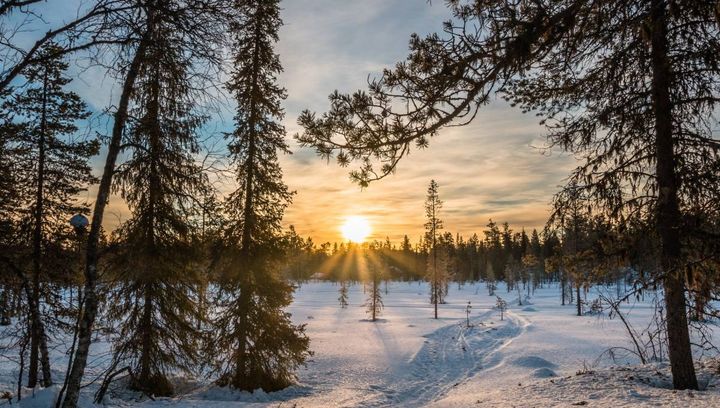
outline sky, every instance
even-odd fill
[[[498,99],[483,108],[473,123],[467,127],[445,129],[432,139],[428,149],[413,152],[401,162],[395,174],[362,189],[350,182],[347,169],[318,158],[311,149],[294,149],[294,155],[282,159],[286,182],[298,193],[284,219],[294,225],[300,234],[311,236],[318,242],[341,240],[338,227],[346,216],[367,216],[372,226],[371,239],[399,241],[405,233],[415,242],[423,233],[425,196],[430,179],[436,179],[444,206],[440,214],[446,230],[469,237],[473,232],[481,234],[490,218],[499,222],[508,222],[515,228],[541,228],[548,217],[551,199],[573,166],[574,159],[557,152],[547,155],[543,127],[539,126],[537,117],[523,113]],[[281,81],[288,90],[286,127],[290,136],[301,131],[295,121],[302,108],[324,113],[329,106],[327,97],[335,88],[344,93],[366,88],[367,78],[405,58],[408,52],[408,41],[412,32],[423,35],[439,30],[443,21],[449,18],[450,12],[440,0],[430,4],[425,0],[287,0],[282,3],[284,24],[277,49],[285,69]]]
[[[349,92],[366,88],[367,79],[407,57],[410,34],[417,33],[423,35],[440,30],[442,22],[450,17],[450,12],[441,1],[412,0],[283,0],[281,4],[284,23],[277,48],[285,71],[278,79],[288,92],[284,122],[293,154],[281,158],[286,184],[297,193],[283,220],[286,226],[293,225],[301,236],[312,237],[316,243],[342,241],[340,227],[348,216],[367,217],[373,231],[368,239],[399,241],[406,233],[414,243],[423,234],[425,194],[431,179],[438,181],[440,198],[445,202],[440,215],[444,222],[445,230],[468,237],[473,233],[481,234],[489,220],[510,223],[514,229],[542,228],[549,214],[551,199],[575,163],[574,158],[556,151],[551,154],[545,148],[544,129],[538,125],[539,118],[509,106],[499,98],[484,106],[472,125],[443,129],[431,141],[428,149],[414,151],[399,164],[396,173],[363,189],[351,182],[348,176],[349,169],[319,158],[312,149],[301,149],[291,137],[302,130],[296,123],[300,111],[307,109],[321,113],[329,107],[327,96],[333,91]],[[117,100],[117,86],[100,71],[74,67],[77,78],[70,86],[96,111],[102,111]],[[128,209],[117,196],[112,198],[105,220],[106,228],[111,229],[128,217]],[[49,0],[44,11],[55,19],[70,18],[74,10],[68,3],[80,4],[82,0]],[[232,126],[232,115],[221,111],[213,119],[208,131],[229,130]],[[96,173],[100,174],[105,152],[95,160]],[[93,200],[94,188],[82,199]]]

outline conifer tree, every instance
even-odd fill
[[[57,45],[49,44],[40,53],[41,57],[38,64],[28,66],[22,73],[30,85],[16,93],[6,100],[3,110],[13,117],[13,131],[8,137],[8,145],[12,146],[15,164],[16,214],[19,223],[19,233],[30,248],[28,255],[32,261],[27,302],[30,313],[30,353],[28,377],[28,386],[34,387],[38,378],[38,361],[42,365],[43,385],[48,386],[52,383],[46,331],[42,316],[40,302],[47,285],[42,284],[50,272],[62,269],[59,263],[63,263],[62,246],[73,236],[68,224],[71,215],[87,211],[87,207],[76,201],[77,196],[90,184],[96,182],[88,162],[90,157],[98,153],[99,145],[98,140],[82,141],[77,134],[77,122],[90,116],[85,105],[77,94],[63,89],[72,81],[63,75],[68,66],[60,57],[45,57],[57,53]]]
[[[443,202],[440,200],[438,192],[438,184],[432,179],[427,191],[425,206],[425,210],[427,222],[425,224],[425,241],[428,246],[429,251],[427,265],[427,279],[430,284],[430,301],[434,308],[434,318],[438,319],[438,304],[442,302],[444,286],[447,284],[446,274],[447,268],[447,254],[444,247],[438,243],[439,232],[443,227],[442,221],[439,217],[439,212],[442,207]]]
[[[298,286],[302,281],[306,279],[304,267],[307,263],[307,253],[313,249],[307,245],[304,239],[298,235],[293,225],[290,225],[289,230],[286,234],[285,240],[287,264],[288,264],[288,277],[292,279]]]
[[[347,283],[345,280],[341,280],[340,284],[339,295],[340,293],[338,300],[342,309],[343,309],[347,308],[348,304],[348,288]]]
[[[369,281],[366,283],[369,287],[367,291],[366,308],[366,312],[371,316],[371,321],[375,322],[380,314],[384,306],[382,299],[382,295],[380,285],[382,281],[384,265],[382,261],[375,256],[364,255],[366,256],[366,263]]]
[[[0,253],[7,254],[12,254],[17,229],[16,214],[17,204],[20,200],[18,186],[15,177],[17,173],[14,169],[14,156],[11,145],[11,137],[16,131],[17,124],[12,123],[11,116],[6,104],[1,104],[0,109]],[[9,257],[3,258],[2,273],[0,273],[0,283],[2,292],[0,296],[0,325],[9,325],[12,312],[10,308],[10,298],[18,290],[13,283],[12,273],[5,273],[9,266],[3,263],[11,262],[15,265],[15,261]],[[10,92],[0,92],[0,100],[5,100]]]
[[[533,229],[530,240],[530,251],[528,255],[532,255],[535,265],[533,269],[533,289],[537,287],[541,287],[544,279],[544,262],[542,248],[542,244],[540,240],[540,237],[536,229]]]
[[[14,210],[16,207],[15,203],[19,200],[18,186],[14,178],[16,173],[13,169],[13,157],[11,143],[11,136],[16,133],[16,124],[12,123],[11,114],[8,110],[9,106],[6,104],[0,104],[0,215],[1,219],[0,223],[6,224],[12,221]],[[6,100],[8,96],[9,92],[0,92],[0,100]],[[3,239],[8,235],[2,235]]]
[[[190,374],[198,361],[202,337],[196,322],[202,322],[200,300],[199,251],[201,247],[201,221],[205,211],[206,197],[211,195],[208,179],[195,157],[200,151],[196,132],[205,119],[194,112],[197,108],[188,66],[191,62],[180,47],[181,43],[169,25],[160,21],[156,26],[147,52],[150,60],[139,71],[132,100],[131,117],[124,143],[132,152],[131,158],[117,168],[115,188],[129,205],[132,215],[115,234],[116,252],[109,264],[115,278],[109,301],[109,314],[120,326],[114,345],[114,360],[129,365],[134,373],[131,387],[153,395],[169,396],[174,391],[167,375],[179,370]]]
[[[494,307],[500,311],[501,315],[501,321],[504,320],[504,316],[508,306],[506,301],[498,296],[496,296],[496,306]]]
[[[507,259],[503,251],[503,245],[501,239],[501,234],[498,226],[491,218],[487,225],[488,229],[484,231],[485,239],[485,244],[488,256],[488,265],[492,267],[493,273],[492,275],[495,280],[503,280],[503,273]]]
[[[77,406],[83,377],[88,360],[95,322],[101,305],[101,300],[98,293],[99,263],[101,256],[102,225],[106,207],[111,194],[114,176],[128,119],[130,100],[135,89],[135,83],[140,69],[149,62],[147,51],[157,22],[162,21],[171,25],[181,39],[183,52],[193,59],[193,78],[203,83],[195,88],[206,89],[208,69],[217,68],[221,63],[217,48],[223,44],[226,36],[228,2],[223,0],[111,0],[117,7],[108,21],[103,21],[109,28],[108,38],[101,36],[100,40],[119,45],[120,49],[112,55],[117,58],[117,69],[110,70],[119,80],[119,97],[113,111],[113,123],[107,146],[107,152],[97,192],[86,242],[84,277],[84,297],[83,312],[78,326],[77,349],[71,360],[66,379],[66,394],[62,401],[62,408],[73,408]]]
[[[227,87],[237,104],[234,132],[228,135],[230,152],[236,169],[238,189],[228,196],[225,205],[224,246],[218,264],[221,283],[220,302],[213,346],[217,353],[218,384],[251,391],[261,388],[266,391],[282,389],[294,381],[294,371],[309,355],[309,340],[304,333],[304,326],[293,325],[284,309],[291,303],[293,288],[278,275],[282,252],[281,220],[292,195],[282,180],[282,171],[278,163],[278,153],[288,153],[284,128],[279,122],[284,115],[280,103],[286,96],[285,90],[277,85],[277,76],[282,68],[273,48],[281,25],[279,0],[239,0],[234,3],[238,15],[231,28],[234,47],[234,65]]]

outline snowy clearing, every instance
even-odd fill
[[[626,354],[615,362],[602,352],[611,347],[631,347],[624,328],[618,319],[608,319],[606,315],[576,317],[574,305],[560,306],[556,286],[538,289],[528,304],[518,305],[516,293],[507,293],[502,286],[495,293],[507,300],[508,308],[503,321],[484,284],[452,285],[446,303],[440,307],[439,319],[433,319],[426,284],[396,282],[388,284],[388,293],[383,292],[385,308],[378,322],[369,322],[365,312],[362,284],[350,286],[348,309],[341,309],[337,301],[339,285],[328,282],[312,282],[301,285],[290,309],[294,322],[306,324],[314,355],[306,367],[299,371],[298,385],[271,394],[239,392],[213,386],[207,382],[187,381],[179,387],[183,394],[174,398],[151,400],[127,393],[116,393],[107,400],[109,406],[178,407],[374,407],[397,406],[408,407],[525,406],[720,406],[720,373],[717,361],[700,354],[699,379],[707,390],[699,392],[676,392],[670,389],[669,369],[663,362],[639,367],[637,360]],[[639,326],[645,325],[652,315],[652,303],[647,299],[626,306],[630,321]],[[25,396],[20,407],[51,407],[57,387]],[[0,378],[4,384],[0,390],[12,390],[17,373],[9,362],[4,362]],[[94,346],[96,373],[102,366],[102,357],[108,346],[101,343]],[[96,384],[85,389],[84,406],[89,406]],[[465,309],[468,301],[473,303],[468,328]],[[60,353],[54,363],[58,371],[63,357]],[[612,292],[614,288],[594,289]],[[592,290],[588,300],[596,296]]]

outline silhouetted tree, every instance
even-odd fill
[[[282,70],[279,59],[273,49],[281,24],[279,2],[275,0],[235,1],[237,16],[231,27],[234,51],[233,68],[227,87],[237,104],[234,132],[228,135],[230,153],[235,164],[238,189],[229,195],[225,203],[226,221],[224,236],[225,243],[218,266],[221,274],[221,293],[213,347],[217,353],[218,383],[249,391],[261,388],[268,391],[281,389],[293,383],[295,368],[304,363],[309,353],[309,341],[304,332],[304,326],[293,325],[284,309],[292,300],[293,287],[281,278],[279,271],[282,253],[281,219],[292,195],[282,180],[282,171],[278,163],[278,153],[288,153],[284,127],[278,122],[284,117],[280,103],[286,96],[285,90],[276,84],[276,76]]]
[[[365,263],[367,267],[367,278],[366,285],[368,285],[367,298],[365,303],[366,311],[371,317],[371,321],[375,322],[380,314],[384,306],[382,299],[382,295],[380,285],[383,278],[383,270],[385,266],[380,258],[374,254],[370,256],[366,254],[366,258]]]
[[[4,110],[14,117],[15,127],[8,143],[13,146],[15,167],[14,181],[18,196],[16,212],[20,222],[20,233],[30,245],[31,271],[31,290],[28,299],[30,313],[31,335],[28,377],[28,386],[33,387],[37,384],[38,362],[42,362],[43,386],[52,384],[45,325],[40,313],[43,288],[43,276],[49,271],[57,270],[58,255],[63,241],[67,242],[71,235],[68,221],[73,214],[87,211],[87,206],[77,203],[76,198],[88,185],[95,182],[88,162],[90,157],[98,153],[99,143],[95,140],[82,142],[77,135],[77,122],[88,117],[86,107],[78,95],[63,89],[72,81],[62,75],[69,66],[59,58],[44,58],[36,65],[30,65],[22,73],[30,85],[10,97],[5,103]],[[39,52],[40,56],[56,53],[57,46],[50,44]]]
[[[194,112],[197,108],[189,66],[193,61],[183,53],[182,44],[169,23],[159,21],[156,26],[147,50],[149,61],[140,68],[133,95],[125,144],[133,155],[116,170],[116,188],[131,210],[133,216],[116,231],[116,252],[109,263],[115,279],[108,303],[110,317],[119,323],[119,332],[114,344],[114,363],[126,362],[134,373],[131,387],[155,395],[172,395],[173,387],[167,376],[178,369],[190,374],[198,361],[202,337],[196,323],[203,320],[197,289],[200,285],[199,266],[203,206],[211,193],[207,176],[196,160],[200,150],[196,132],[205,119]]]
[[[227,24],[227,2],[223,0],[111,0],[123,11],[109,21],[108,43],[119,44],[122,48],[114,53],[117,63],[112,66],[121,68],[114,72],[121,81],[119,96],[113,115],[113,124],[107,147],[107,153],[95,200],[92,218],[87,238],[84,277],[84,307],[78,327],[77,350],[70,363],[69,375],[65,378],[67,393],[62,402],[62,408],[73,408],[77,405],[82,379],[87,363],[94,325],[99,306],[97,287],[103,217],[110,197],[113,177],[121,148],[123,134],[128,118],[130,102],[140,70],[144,66],[152,62],[149,58],[148,49],[151,44],[157,22],[162,21],[170,25],[182,41],[181,49],[192,58],[193,77],[199,81],[203,80],[208,69],[219,66],[222,62],[218,48],[223,45]],[[206,87],[197,85],[198,90]]]
[[[427,264],[427,279],[430,284],[430,301],[434,308],[434,318],[438,319],[438,305],[441,301],[443,287],[447,282],[445,274],[447,269],[447,260],[445,248],[438,246],[438,238],[439,232],[443,227],[442,221],[438,216],[443,204],[439,197],[438,190],[438,186],[435,180],[431,180],[427,192],[425,204],[425,213],[427,221],[425,224],[425,240],[428,246],[429,253]]]
[[[341,279],[339,293],[340,294],[338,300],[342,309],[343,309],[347,308],[348,304],[348,285],[346,281]]]

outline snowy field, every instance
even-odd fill
[[[560,306],[558,288],[553,286],[537,290],[528,305],[518,306],[516,293],[507,293],[502,286],[496,293],[508,301],[509,308],[502,321],[484,284],[451,285],[446,304],[440,306],[439,319],[433,319],[426,284],[397,282],[388,284],[388,294],[383,293],[385,307],[379,321],[370,323],[365,312],[363,285],[350,286],[349,307],[341,310],[338,300],[338,285],[327,282],[312,282],[301,285],[290,309],[294,322],[306,324],[314,355],[299,373],[299,385],[272,394],[239,392],[218,388],[203,382],[187,381],[178,388],[182,394],[173,399],[135,400],[126,393],[108,400],[110,406],[179,407],[419,407],[496,407],[591,406],[595,407],[652,406],[720,406],[720,374],[718,362],[705,356],[698,367],[699,379],[706,391],[672,391],[667,364],[641,365],[633,356],[625,355],[614,361],[602,352],[612,347],[632,347],[620,319],[608,319],[607,315],[576,317],[574,305]],[[639,328],[646,326],[652,315],[652,304],[649,298],[624,306],[630,321]],[[51,388],[25,397],[20,407],[51,407],[57,388]],[[0,366],[0,391],[14,389],[18,371],[6,360]],[[95,345],[96,360],[92,373],[100,373],[107,344]],[[88,406],[96,386],[86,387],[83,405]],[[587,300],[597,297],[597,290],[614,294],[615,288],[601,288],[592,290]],[[471,301],[470,328],[466,323],[466,305]],[[61,353],[54,363],[59,370],[63,359]]]

